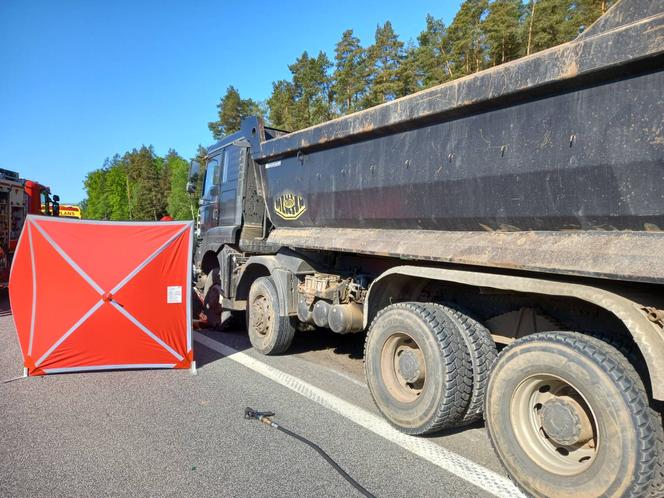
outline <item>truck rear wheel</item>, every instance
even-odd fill
[[[516,341],[501,353],[490,376],[485,408],[485,419],[492,443],[500,460],[516,482],[534,496],[545,497],[600,496],[615,497],[637,497],[645,493],[653,476],[656,463],[656,438],[646,392],[639,376],[623,355],[603,341],[574,332],[546,332],[532,335]]]
[[[247,307],[247,325],[250,341],[253,347],[263,354],[267,355],[283,353],[290,347],[294,336],[295,329],[289,316],[280,316],[280,305],[276,287],[271,277],[260,277],[254,281],[250,289]]]
[[[442,308],[433,304],[411,302],[395,304],[383,309],[375,318],[369,330],[365,345],[365,372],[372,397],[381,412],[391,424],[407,434],[418,435],[432,433],[454,425],[462,418],[467,408],[472,384],[470,356],[455,324]]]
[[[461,335],[469,351],[472,367],[472,392],[466,413],[460,421],[459,426],[471,423],[482,418],[487,385],[491,369],[497,358],[497,348],[488,329],[472,317],[469,312],[452,304],[438,305],[445,310],[451,317],[460,330]]]

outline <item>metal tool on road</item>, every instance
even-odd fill
[[[348,474],[321,448],[316,444],[304,437],[289,430],[273,421],[272,418],[276,413],[269,411],[261,412],[247,406],[244,412],[244,419],[255,419],[266,425],[273,427],[298,440],[306,444],[315,450],[348,482],[363,495],[369,498],[374,498],[376,497],[363,487]]]

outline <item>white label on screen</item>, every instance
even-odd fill
[[[267,169],[277,167],[281,165],[281,160],[277,161],[266,163],[265,168]]]
[[[167,303],[169,304],[178,303],[182,303],[182,286],[167,286]]]

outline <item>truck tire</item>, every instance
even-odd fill
[[[472,367],[472,392],[466,412],[458,424],[465,425],[481,419],[483,414],[486,391],[490,372],[498,355],[496,346],[488,329],[472,317],[470,313],[455,304],[440,305],[454,321],[458,327],[469,351]]]
[[[270,355],[284,353],[290,346],[294,336],[295,329],[289,316],[280,316],[280,304],[275,284],[271,277],[260,277],[254,281],[250,289],[247,307],[247,325],[250,342],[254,348],[263,354]]]
[[[374,401],[381,412],[391,424],[403,432],[412,435],[430,434],[454,425],[462,418],[467,408],[471,393],[471,361],[466,347],[456,325],[440,306],[427,303],[408,302],[391,305],[380,311],[372,323],[366,339],[364,358],[367,382]]]
[[[205,277],[203,289],[203,297],[202,310],[205,315],[207,326],[213,329],[218,329],[222,323],[222,307],[220,301],[221,293],[219,269],[215,268]]]
[[[649,498],[660,498],[664,496],[664,427],[661,413],[651,408],[651,416],[653,419],[653,428],[655,432],[657,443],[657,457],[654,475],[646,495]],[[647,369],[644,359],[633,342],[629,342],[620,336],[604,334],[604,333],[593,331],[587,333],[590,335],[609,344],[619,351],[630,363],[636,370],[641,378],[647,373]]]
[[[657,442],[657,459],[655,465],[655,471],[646,496],[650,498],[659,498],[664,496],[664,421],[661,413],[651,409],[651,414]]]
[[[629,497],[644,496],[655,473],[657,441],[647,395],[641,379],[625,357],[613,347],[598,339],[574,332],[545,332],[531,335],[514,342],[500,354],[490,376],[485,405],[485,421],[494,450],[514,481],[533,496],[554,498],[584,496]]]

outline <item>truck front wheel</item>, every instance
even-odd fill
[[[532,495],[540,497],[569,497],[584,496],[635,497],[644,495],[653,476],[656,462],[656,439],[646,393],[642,381],[627,360],[613,347],[600,340],[572,332],[547,332],[530,335],[511,344],[500,355],[490,376],[485,408],[486,425],[496,453],[514,480]]]
[[[290,317],[280,315],[280,305],[276,287],[271,277],[260,277],[254,281],[250,289],[247,307],[247,325],[250,342],[255,349],[265,355],[278,354],[285,352],[291,345],[295,330]]]

